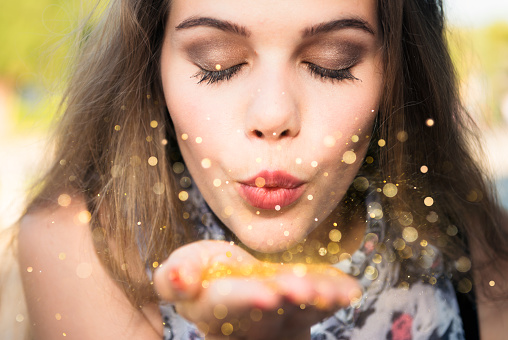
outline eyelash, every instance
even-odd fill
[[[338,70],[324,68],[314,64],[306,62],[305,64],[311,74],[324,80],[336,81],[349,80],[360,80],[351,74],[351,67]],[[196,73],[193,77],[199,78],[198,85],[206,81],[208,85],[222,81],[228,81],[240,70],[245,63],[239,64],[223,70],[213,71],[202,69]]]

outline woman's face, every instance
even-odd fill
[[[162,78],[166,102],[173,121],[182,155],[193,178],[210,207],[247,247],[262,252],[282,251],[302,240],[325,220],[338,205],[362,164],[370,138],[373,122],[378,108],[383,80],[381,38],[377,18],[376,0],[173,0],[162,53]]]

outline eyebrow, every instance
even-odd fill
[[[246,37],[250,36],[250,31],[246,27],[238,25],[234,23],[229,21],[216,19],[207,17],[192,17],[185,20],[175,27],[177,31],[178,30],[191,28],[200,26],[216,28],[223,31],[233,33],[241,36]]]
[[[340,19],[322,23],[307,28],[303,30],[302,37],[307,38],[320,34],[326,33],[343,29],[357,29],[362,30],[370,34],[375,35],[374,31],[367,21],[360,18],[348,18],[346,19]],[[245,37],[249,37],[252,33],[245,27],[226,20],[222,20],[208,17],[192,17],[183,21],[174,29],[178,30],[187,29],[201,26],[215,28],[223,31],[233,33]]]
[[[319,34],[326,33],[343,29],[359,29],[364,31],[372,35],[376,35],[374,31],[367,21],[360,18],[349,18],[343,19],[335,20],[319,24],[305,29],[302,34],[303,38],[308,38]]]

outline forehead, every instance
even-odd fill
[[[181,22],[192,17],[213,17],[238,23],[255,33],[256,31],[271,30],[279,31],[284,30],[302,30],[308,27],[319,23],[342,18],[357,18],[367,22],[375,29],[378,25],[377,18],[377,1],[373,0],[173,0],[169,20],[171,30]]]

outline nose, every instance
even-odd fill
[[[288,81],[284,79],[284,75],[276,77],[274,76],[263,80],[258,88],[254,90],[254,94],[247,110],[246,127],[246,133],[250,138],[255,139],[271,141],[294,138],[299,134],[301,126],[301,119],[299,110],[298,99],[289,86]]]

